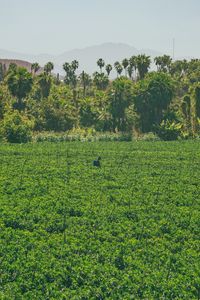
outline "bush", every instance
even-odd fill
[[[14,143],[25,143],[31,141],[31,129],[32,125],[30,121],[25,117],[21,115],[18,111],[13,111],[15,112],[11,112],[4,115],[4,119],[1,122],[1,131],[0,136],[2,136],[7,142]]]
[[[162,140],[167,141],[177,140],[178,138],[181,134],[181,125],[177,123],[173,122],[171,122],[168,120],[163,120],[160,125],[155,128],[157,134]]]
[[[101,132],[96,132],[94,129],[90,128],[82,129],[78,128],[73,130],[65,132],[60,133],[54,132],[35,132],[33,136],[33,141],[36,142],[70,142],[74,141],[89,142],[95,142],[102,141],[106,142],[115,141],[121,142],[119,141],[131,141],[132,139],[132,135],[130,134],[119,133]]]
[[[155,133],[151,132],[147,133],[144,133],[146,134],[140,135],[140,136],[136,138],[136,140],[147,141],[153,141],[151,142],[156,141],[160,141],[160,138]]]

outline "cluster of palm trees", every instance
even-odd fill
[[[110,74],[114,68],[117,73],[117,77],[124,75],[134,81],[138,80],[143,79],[148,72],[150,68],[151,62],[151,57],[144,54],[139,55],[134,55],[128,59],[126,58],[121,61],[123,62],[116,61],[113,65],[104,63],[106,62],[101,58],[97,60],[97,65],[99,68],[99,72],[97,71],[93,73],[93,81],[91,76],[84,71],[80,72],[79,76],[75,73],[79,67],[79,63],[76,59],[71,62],[72,63],[66,62],[62,65],[65,72],[65,76],[64,83],[71,85],[72,88],[76,88],[78,81],[82,84],[85,93],[86,89],[92,82],[100,89],[105,89],[109,82],[109,78]],[[193,59],[189,62],[186,60],[178,60],[173,62],[171,57],[167,55],[162,56],[158,56],[154,58],[154,62],[157,67],[157,71],[160,72],[170,73],[172,75],[177,74],[185,74],[189,70],[195,70],[199,64],[199,59]],[[37,62],[32,64],[31,69],[33,75],[43,71],[44,75],[45,74],[49,76],[54,68],[54,64],[52,62],[48,62],[42,69]],[[59,79],[59,75],[57,78]]]
[[[150,57],[143,54],[137,56],[133,56],[129,59],[123,59],[121,63],[117,60],[114,64],[114,67],[119,77],[122,73],[124,69],[126,77],[127,75],[132,79],[136,77],[136,74],[140,79],[144,78],[145,75],[148,71],[150,67],[151,61]],[[78,60],[74,60],[70,63],[67,62],[63,64],[63,68],[66,73],[65,82],[67,83],[72,82],[76,83],[75,76],[76,78],[75,73],[79,66]],[[105,61],[101,58],[97,60],[97,65],[100,69],[100,70],[99,74],[103,74],[103,69],[105,66],[106,75],[109,77],[110,74],[113,69],[113,66],[110,64],[105,64]],[[54,64],[51,62],[49,62],[44,66],[43,71],[47,74],[51,74],[51,73],[54,68]],[[42,70],[42,69],[37,62],[32,64],[31,69],[34,75],[39,71]],[[80,76],[80,78],[86,77],[86,73],[83,71]],[[93,77],[97,76],[98,71],[93,74]],[[137,70],[137,74],[136,73]]]
[[[51,73],[54,68],[54,64],[52,62],[48,62],[47,65],[46,63],[43,69],[45,74],[49,74],[47,75],[51,74]],[[34,75],[40,71],[42,69],[38,63],[36,62],[32,64],[31,67],[31,71]]]
[[[143,79],[145,75],[148,71],[150,67],[151,61],[150,57],[144,54],[142,54],[137,56],[133,56],[129,59],[126,58],[122,60],[122,62],[117,61],[114,63],[114,67],[117,73],[118,77],[122,75],[123,70],[124,70],[126,78],[128,74],[130,79],[136,79],[138,78]],[[107,76],[109,76],[113,68],[110,64],[105,65],[105,63],[103,59],[102,58],[97,61],[97,65],[98,65],[100,69],[100,73],[102,73],[102,70],[104,66],[107,74]]]

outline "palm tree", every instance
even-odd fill
[[[54,68],[54,64],[52,62],[48,62],[44,67],[44,72],[47,74],[51,74],[51,72]]]
[[[130,79],[132,79],[133,73],[133,68],[130,64],[127,69],[128,75]]]
[[[3,81],[4,77],[3,65],[4,64],[0,63],[0,82]]]
[[[78,61],[77,60],[73,60],[71,63],[71,67],[74,72],[78,69],[79,65]]]
[[[16,97],[17,101],[15,108],[18,108],[16,109],[21,110],[25,108],[25,104],[23,101],[31,90],[33,82],[33,80],[31,74],[26,70],[27,69],[22,67],[18,67],[14,70],[9,72],[6,79],[7,85],[9,90],[12,95],[12,96]]]
[[[101,57],[99,60],[98,58],[97,64],[100,69],[101,74],[102,73],[102,69],[105,65],[105,63],[103,59]]]
[[[108,76],[109,76],[111,71],[112,71],[112,65],[111,64],[107,64],[105,68]]]
[[[151,61],[150,56],[144,55],[146,54],[142,54],[137,56],[137,67],[139,75],[140,80],[141,79],[144,79],[145,75],[148,73],[148,69],[150,68]]]
[[[91,81],[91,79],[89,75],[90,74],[85,73],[87,72],[82,71],[82,72],[79,76],[80,82],[83,87],[83,93],[85,97],[86,93],[86,88],[90,85]]]
[[[130,71],[132,67],[132,70],[134,71],[134,76],[132,77],[136,78],[137,76],[136,77],[137,63],[137,56],[132,56],[129,60],[129,66],[131,67],[130,69]],[[129,76],[130,78],[130,75]]]
[[[129,64],[129,60],[125,58],[124,60],[123,58],[122,65],[125,71],[125,76],[127,76],[127,68]]]
[[[44,72],[45,73],[41,73],[37,78],[38,83],[40,88],[41,97],[44,98],[48,98],[50,91],[52,83],[52,77],[48,74]]]
[[[160,71],[161,69],[162,62],[161,57],[162,56],[158,56],[154,58],[154,61],[157,67],[157,71]]]
[[[69,73],[70,69],[71,69],[71,67],[70,63],[66,62],[63,64],[63,68],[66,73]]]
[[[123,68],[119,62],[117,60],[114,64],[114,66],[117,72],[117,76],[120,76],[123,70]]]
[[[105,90],[107,87],[109,83],[109,80],[107,75],[104,74],[106,73],[101,73],[95,72],[93,75],[93,81],[97,88],[101,90]]]
[[[191,97],[189,95],[185,95],[183,98],[182,103],[181,101],[181,106],[182,114],[183,114],[186,125],[186,129],[189,129],[191,124]]]
[[[33,74],[35,75],[38,71],[40,69],[40,65],[36,62],[32,64],[31,65],[31,72],[35,73]]]
[[[75,72],[79,65],[78,61],[74,60],[71,64],[67,62],[63,64],[63,69],[65,70],[66,74],[65,79],[65,83],[70,84],[71,84],[74,89],[76,88],[77,82],[77,74],[76,76]]]
[[[164,56],[158,56],[154,58],[154,61],[157,67],[157,70],[163,72],[169,72],[172,61],[172,58],[171,57],[167,55],[162,55]]]

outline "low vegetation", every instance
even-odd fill
[[[199,246],[200,232],[199,168],[200,150],[200,60],[182,61],[174,61],[166,55],[154,59],[157,71],[150,72],[151,58],[142,54],[112,65],[106,64],[101,57],[97,62],[99,70],[91,76],[83,71],[78,75],[78,64],[76,60],[64,63],[63,68],[66,74],[63,81],[53,73],[54,66],[50,61],[41,69],[37,62],[32,64],[31,72],[12,63],[8,69],[0,63],[0,261],[0,299],[32,299],[112,300],[149,299],[177,300],[200,299],[200,250]],[[110,75],[113,68],[117,71],[117,79],[111,80]],[[99,157],[98,164],[92,164]]]
[[[199,244],[200,234],[199,230],[200,222],[199,180],[200,174],[199,162],[200,156],[200,145],[198,141],[166,142],[138,142],[63,143],[5,144],[0,145],[0,265],[0,299],[70,299],[74,300],[109,299],[153,299],[180,300],[199,299],[200,293],[200,253]],[[92,167],[92,161],[101,155],[101,168]]]

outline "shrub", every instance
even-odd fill
[[[151,132],[147,133],[146,133],[137,137],[136,140],[147,141],[160,141],[160,138],[155,133]]]
[[[1,133],[2,137],[6,139],[7,142],[14,143],[25,143],[30,141],[31,139],[31,129],[32,125],[30,121],[25,117],[21,115],[18,111],[15,111],[11,113],[11,112],[4,115],[4,119],[1,122]]]
[[[171,122],[168,120],[163,120],[160,125],[155,128],[157,134],[162,140],[167,141],[177,140],[180,135],[181,135],[181,125],[179,123]]]

